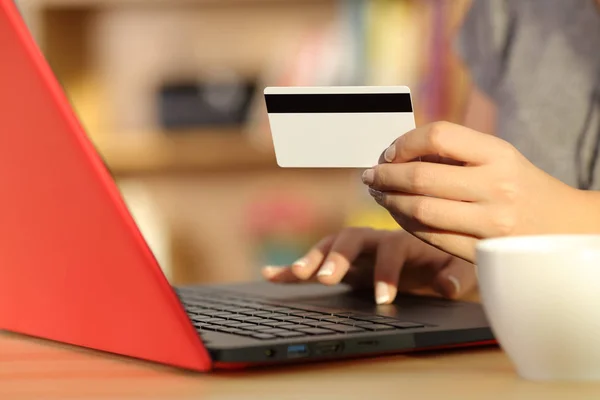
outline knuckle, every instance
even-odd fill
[[[501,151],[503,156],[509,158],[517,158],[520,154],[516,147],[510,143],[505,141],[501,141],[501,147],[500,145]]]
[[[442,145],[443,138],[448,130],[449,126],[448,122],[441,121],[439,122],[435,122],[431,124],[427,132],[427,141],[430,145],[432,149],[437,150],[441,149]]]
[[[515,233],[516,228],[517,224],[517,219],[516,215],[511,208],[499,210],[491,214],[490,223],[492,231],[495,235],[504,236],[509,236]]]
[[[428,224],[431,218],[431,212],[429,199],[424,197],[418,197],[420,198],[415,198],[414,203],[412,209],[412,216],[415,220],[421,224],[426,225]]]
[[[432,179],[432,177],[429,171],[427,163],[415,163],[412,169],[411,174],[409,180],[409,189],[414,193],[424,193],[428,188]]]
[[[515,180],[511,179],[504,179],[497,182],[495,186],[495,196],[502,201],[512,203],[516,201],[519,196],[520,191],[519,184]]]

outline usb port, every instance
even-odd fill
[[[315,354],[318,355],[325,355],[334,354],[340,352],[342,349],[342,344],[339,342],[329,342],[325,343],[321,343],[316,345],[315,348]]]
[[[304,344],[300,344],[296,345],[289,345],[287,349],[287,354],[288,358],[297,358],[304,357],[308,356],[308,346]]]

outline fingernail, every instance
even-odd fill
[[[393,162],[395,158],[396,154],[396,144],[394,143],[386,149],[384,153],[384,157],[385,161],[389,162]]]
[[[325,277],[333,275],[333,274],[335,270],[335,265],[332,261],[328,261],[321,267],[317,275],[319,276],[323,276]]]
[[[449,275],[447,278],[452,284],[454,287],[454,293],[452,294],[456,294],[460,293],[461,288],[460,281],[454,276]]]
[[[367,185],[371,185],[374,181],[374,170],[372,169],[368,169],[363,172],[362,179],[363,183]]]
[[[296,261],[291,265],[294,267],[302,269],[302,268],[306,267],[307,263],[308,262],[304,259],[300,259]]]
[[[376,283],[375,292],[376,301],[378,305],[386,304],[390,299],[390,294],[389,285],[384,282],[378,282]]]
[[[377,203],[382,203],[383,199],[383,192],[370,188],[369,187],[369,192],[370,194],[374,199]]]
[[[272,277],[276,275],[278,273],[279,269],[279,268],[272,266],[267,266],[262,269],[263,273],[266,277]]]

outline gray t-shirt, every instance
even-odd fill
[[[572,186],[586,188],[591,175],[595,177],[588,188],[600,190],[600,155],[597,150],[600,139],[600,7],[595,0],[474,0],[458,36],[457,50],[470,71],[477,86],[494,100],[498,107],[497,135],[516,146],[531,162],[555,177]],[[598,158],[595,168],[591,161]]]

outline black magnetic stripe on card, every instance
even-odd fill
[[[411,98],[409,93],[370,93],[366,94],[266,94],[265,98],[268,113],[384,113],[413,112]]]

